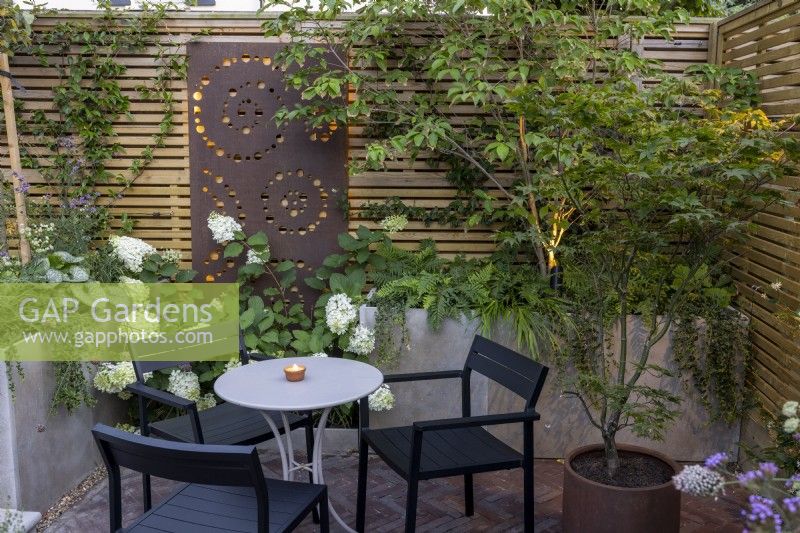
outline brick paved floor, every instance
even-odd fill
[[[476,475],[475,482],[476,513],[473,517],[463,517],[462,484],[460,478],[454,478],[426,481],[421,484],[417,523],[419,532],[448,532],[477,531],[508,532],[521,530],[521,472],[512,471]],[[402,530],[405,499],[405,482],[373,456],[370,461],[367,512],[367,530],[371,532],[390,532]],[[742,530],[738,518],[738,500],[731,496],[715,501],[684,496],[682,510],[682,532],[715,532],[734,533]],[[562,466],[557,461],[537,460],[535,466],[536,532],[560,532]],[[101,482],[90,490],[84,498],[65,513],[47,529],[47,533],[91,533],[108,531],[107,483]],[[325,457],[325,473],[333,505],[348,524],[354,525],[357,461],[355,455]],[[123,485],[124,524],[141,511],[141,484],[137,474],[125,471]],[[174,483],[154,479],[154,501],[158,501],[171,491]],[[276,475],[280,470],[279,460],[264,462],[266,475]],[[309,518],[298,529],[302,532],[318,531]],[[332,531],[341,530],[336,524]]]

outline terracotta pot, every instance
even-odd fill
[[[604,449],[601,445],[591,445],[578,448],[565,457],[564,468],[562,525],[564,533],[678,533],[680,526],[681,493],[669,482],[656,486],[640,488],[627,488],[605,485],[580,476],[572,467],[572,461],[579,455]],[[654,457],[669,465],[677,473],[680,469],[677,463],[661,453],[643,448],[619,444],[618,449],[622,451],[634,452]]]

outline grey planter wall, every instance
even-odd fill
[[[439,331],[431,331],[427,323],[427,311],[420,309],[411,309],[406,312],[406,321],[410,336],[409,348],[404,348],[394,366],[379,365],[384,373],[399,373],[461,369],[478,326],[477,321],[461,321],[447,320]],[[370,426],[388,427],[408,424],[416,420],[426,420],[461,416],[461,389],[459,380],[451,379],[392,384],[391,388],[395,395],[396,405],[391,411],[370,413]],[[475,415],[486,414],[488,406],[488,380],[481,375],[472,380],[472,410]],[[376,309],[372,307],[362,308],[362,323],[374,327]]]
[[[641,382],[662,387],[683,398],[677,421],[668,429],[664,442],[657,442],[636,437],[626,430],[619,433],[618,442],[640,445],[661,451],[679,461],[699,461],[717,451],[726,450],[736,454],[741,424],[728,425],[722,422],[712,422],[694,387],[686,387],[680,378],[645,376]],[[426,311],[418,309],[407,311],[407,324],[410,335],[410,348],[402,352],[397,367],[383,370],[387,372],[406,372],[462,368],[478,323],[447,321],[440,331],[434,332],[428,328]],[[600,441],[600,434],[589,422],[577,399],[563,396],[553,369],[537,406],[543,418],[535,426],[535,455],[541,458],[561,458],[573,448]],[[391,385],[397,399],[395,409],[386,413],[373,413],[370,420],[374,425],[383,426],[406,424],[412,421],[460,415],[460,392],[456,380],[422,382],[412,385]],[[492,381],[483,379],[473,384],[473,414],[498,413],[519,410],[522,405],[521,399]],[[653,349],[650,362],[676,371],[672,355],[672,335],[668,334]],[[518,351],[513,328],[502,323],[491,332],[492,340]],[[521,435],[518,426],[501,426],[490,429],[493,433],[517,449],[521,449]],[[629,345],[633,348],[641,343],[644,331],[638,317],[629,317]],[[364,323],[374,325],[375,308],[365,308],[363,312]]]
[[[52,363],[23,363],[25,379],[16,379],[16,399],[10,397],[6,364],[0,365],[0,498],[11,498],[11,507],[31,511],[45,511],[66,492],[82,480],[101,460],[89,430],[95,423],[102,422],[112,425],[123,419],[125,406],[122,402],[109,395],[100,395],[94,408],[81,407],[70,415],[62,410],[50,416],[49,407],[54,387],[55,377]]]

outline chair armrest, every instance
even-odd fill
[[[514,413],[498,414],[475,416],[459,418],[414,422],[413,427],[415,431],[444,430],[489,425],[495,425],[524,422],[539,420],[540,416],[535,410],[527,410],[522,412]]]
[[[461,378],[463,374],[463,370],[446,370],[444,371],[436,371],[400,374],[390,374],[384,376],[384,383],[410,382],[417,381],[427,380],[446,379]]]
[[[195,407],[195,402],[161,390],[151,387],[139,382],[136,382],[127,386],[126,390],[139,396],[150,399],[169,406],[186,410],[190,410]]]

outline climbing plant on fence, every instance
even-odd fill
[[[31,216],[28,231],[49,243],[67,243],[71,254],[83,256],[108,227],[108,206],[118,200],[152,162],[155,150],[165,145],[165,140],[174,128],[172,81],[185,78],[185,55],[177,53],[179,43],[161,37],[162,25],[169,11],[176,8],[170,3],[143,2],[137,11],[123,11],[112,8],[108,0],[99,1],[97,16],[85,19],[60,22],[47,31],[36,33],[25,39],[4,40],[13,51],[35,58],[41,68],[56,69],[58,81],[52,89],[52,105],[46,108],[27,109],[21,102],[17,102],[17,120],[22,143],[23,166],[39,173],[48,193],[36,200],[28,197]],[[124,92],[121,82],[128,68],[118,60],[122,54],[140,53],[147,48],[155,48],[153,61],[157,76],[135,87],[140,101],[158,103],[160,107],[159,127],[146,146],[135,156],[127,169],[116,173],[108,169],[108,162],[122,155],[123,149],[114,125],[131,117],[131,97]],[[79,362],[56,363],[56,386],[51,404],[54,409],[63,406],[70,412],[84,404],[90,405],[94,400],[82,366]],[[5,221],[10,217],[9,202],[3,201],[0,214]],[[41,14],[44,10],[35,6],[26,16]],[[3,196],[9,196],[8,186],[4,185]],[[25,193],[32,185],[24,182]],[[109,184],[117,187],[105,189]]]
[[[365,164],[353,170],[384,169],[395,157],[434,158],[447,164],[447,179],[466,194],[450,207],[463,222],[500,224],[499,244],[528,255],[543,276],[556,262],[557,248],[573,214],[569,199],[562,194],[559,177],[576,156],[566,139],[567,129],[530,127],[523,113],[512,106],[521,100],[536,99],[548,102],[567,84],[602,77],[657,75],[653,62],[635,53],[635,43],[647,34],[669,38],[674,23],[687,17],[683,9],[665,9],[662,1],[560,2],[557,9],[552,2],[520,0],[490,0],[476,3],[457,0],[396,2],[392,0],[349,1],[332,0],[313,10],[285,0],[272,0],[264,9],[285,8],[289,10],[263,24],[267,36],[289,36],[290,44],[274,58],[277,64],[292,69],[285,81],[302,92],[306,104],[280,110],[275,117],[279,123],[300,120],[317,129],[331,123],[366,123],[373,141],[367,144]],[[509,209],[482,209],[495,195],[503,199]],[[311,48],[303,44],[310,41],[328,45]],[[412,94],[404,88],[408,84],[420,85]],[[448,220],[448,216],[438,212],[433,220]],[[324,53],[336,56],[334,61],[325,60]],[[356,12],[338,23],[345,12]],[[629,18],[646,12],[648,17]],[[416,215],[412,209],[401,214]]]

